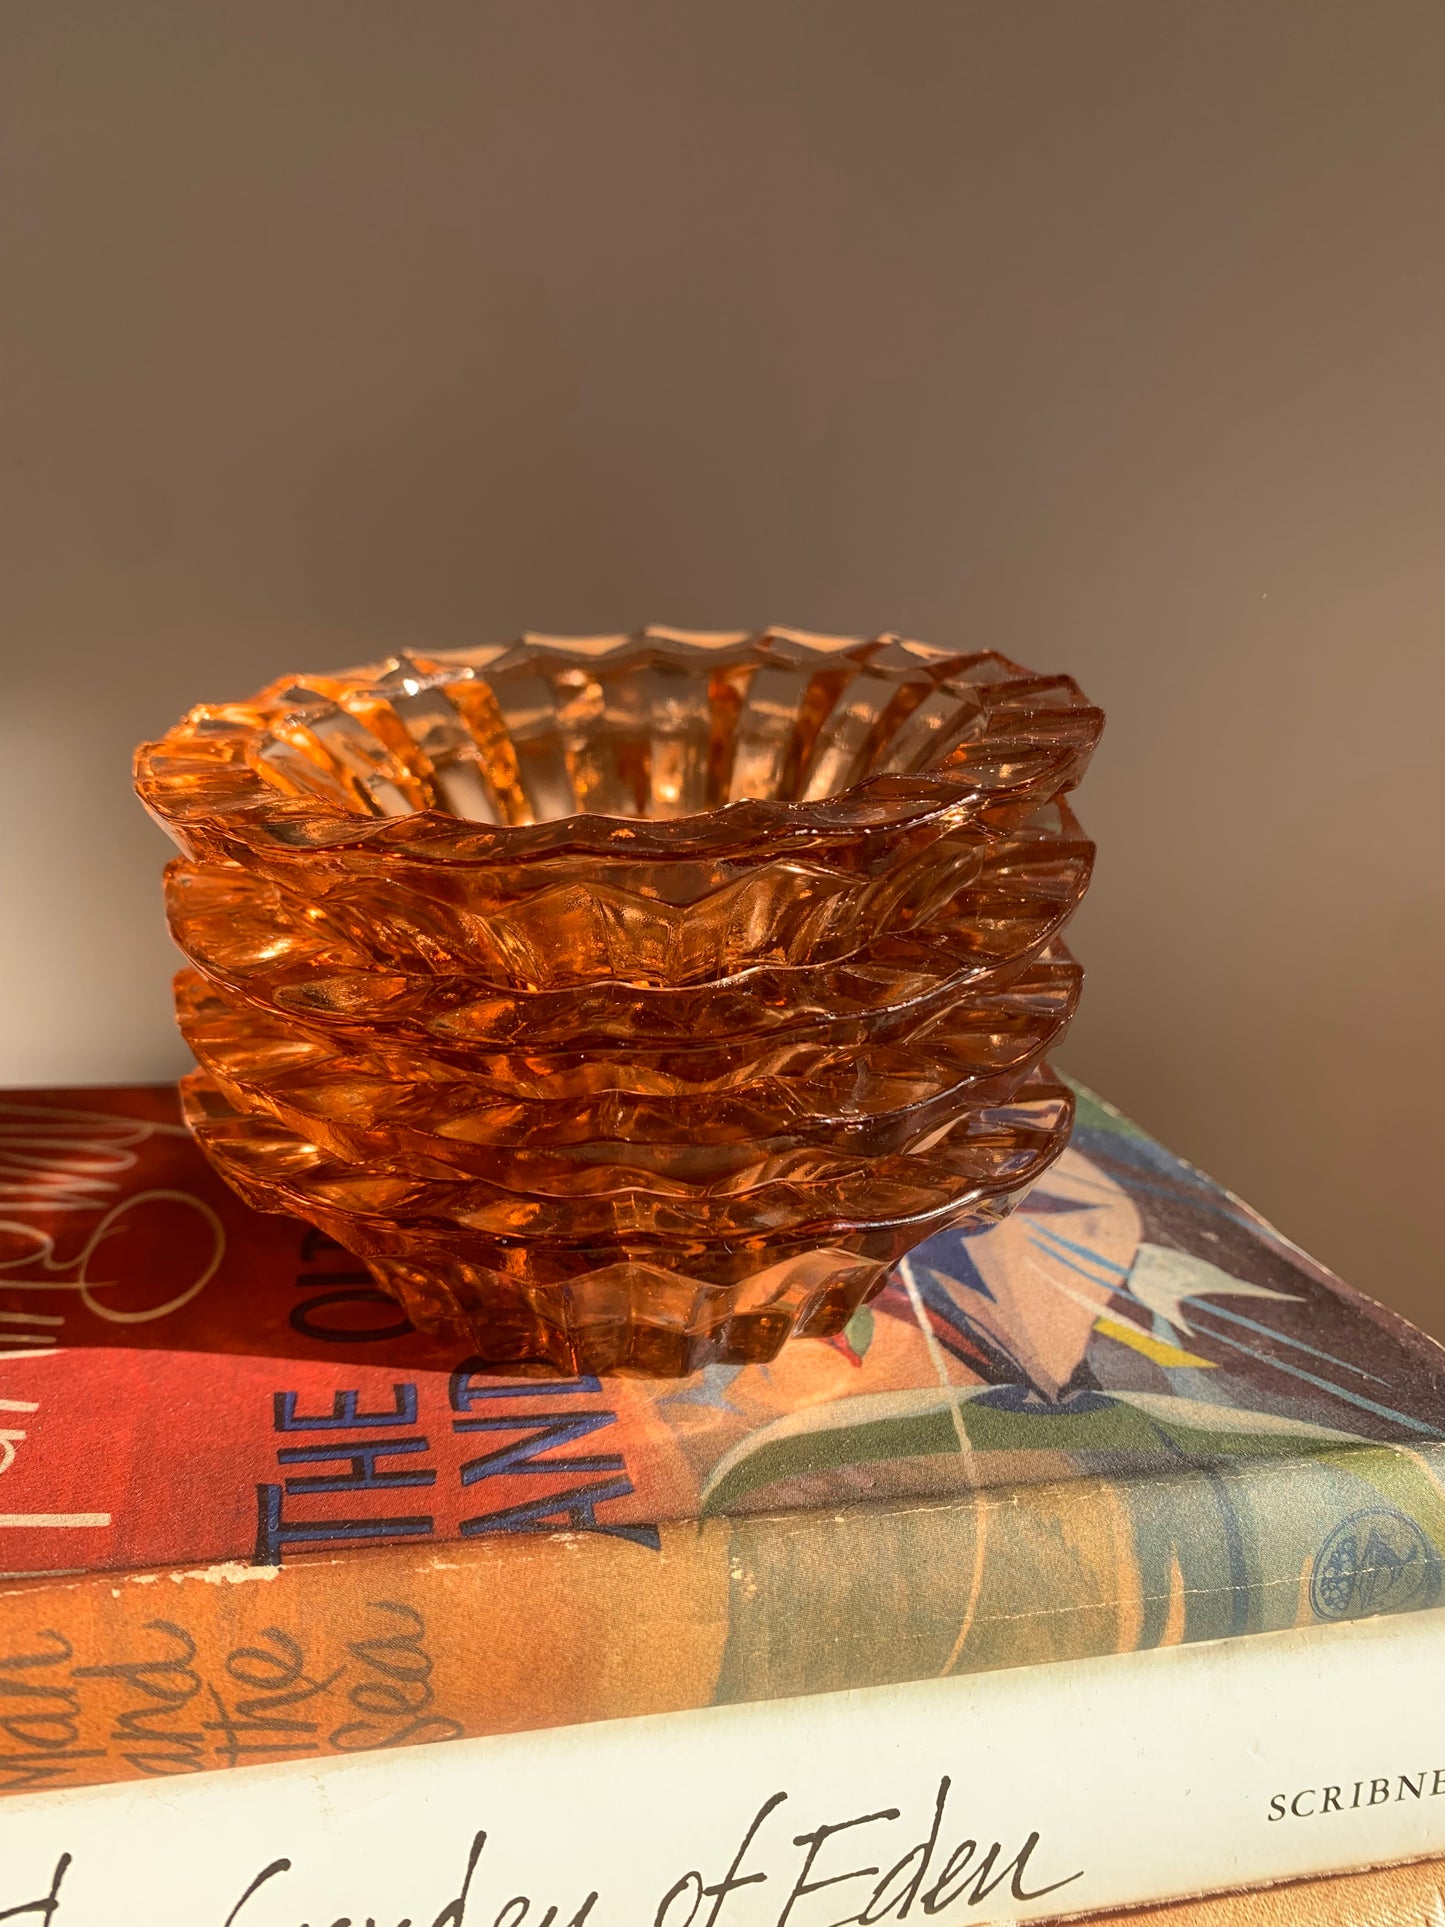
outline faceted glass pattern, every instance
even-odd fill
[[[210,979],[248,1001],[363,1038],[375,1028],[460,1057],[510,1044],[555,1049],[578,1036],[635,1046],[724,1040],[743,1053],[753,1039],[773,1038],[805,1021],[811,1033],[842,1024],[871,1035],[919,1020],[972,985],[982,989],[1039,954],[1073,912],[1088,879],[1093,852],[1064,804],[1036,808],[1021,826],[985,840],[982,858],[961,865],[962,883],[906,925],[880,934],[869,916],[847,927],[848,954],[820,962],[756,963],[705,983],[641,982],[599,974],[562,988],[497,983],[462,970],[381,960],[369,930],[338,931],[328,903],[310,902],[235,865],[176,863],[167,872],[167,909],[176,943]]]
[[[374,669],[281,682],[246,704],[201,708],[137,757],[137,789],[186,856],[236,862],[327,911],[331,925],[400,968],[455,969],[502,985],[544,989],[609,976],[642,983],[707,982],[753,962],[817,962],[856,949],[857,930],[905,926],[965,881],[986,840],[1078,781],[1103,721],[1069,679],[1037,677],[992,653],[959,655],[888,637],[868,643],[791,634],[691,636],[653,629],[633,638],[544,639],[439,657],[403,656]]]
[[[978,1104],[1009,1095],[1067,1025],[1076,1004],[1081,973],[1061,946],[1002,986],[959,1001],[899,1043],[804,1054],[801,1066],[776,1068],[752,1081],[681,1096],[612,1089],[561,1097],[522,1095],[514,1082],[397,1052],[307,1037],[286,1019],[248,1007],[190,971],[177,979],[177,1007],[183,1034],[203,1069],[238,1111],[262,1109],[339,1159],[364,1166],[381,1154],[389,1170],[431,1178],[474,1176],[525,1191],[568,1194],[636,1185],[708,1194],[828,1160],[914,1151]]]
[[[366,1261],[374,1276],[423,1326],[460,1326],[493,1364],[543,1362],[562,1372],[684,1374],[708,1363],[752,1363],[773,1358],[788,1335],[835,1335],[914,1244],[963,1218],[985,1221],[1005,1215],[1065,1146],[1072,1119],[1071,1094],[1041,1069],[1005,1105],[973,1107],[929,1152],[871,1160],[831,1160],[832,1168],[716,1198],[641,1190],[535,1199],[478,1182],[427,1180],[339,1161],[263,1112],[238,1111],[203,1071],[181,1082],[186,1119],[219,1173],[256,1207],[305,1217]]]
[[[903,640],[645,631],[636,637],[545,638],[279,683],[248,703],[200,709],[137,757],[137,789],[183,852],[166,876],[170,927],[192,967],[177,979],[178,1015],[203,1070],[184,1084],[187,1117],[221,1173],[257,1206],[306,1216],[361,1256],[422,1324],[458,1324],[485,1357],[576,1370],[688,1371],[708,1359],[767,1358],[791,1331],[837,1331],[906,1248],[950,1221],[1002,1212],[1064,1144],[1070,1104],[1041,1063],[1073,1012],[1080,975],[1057,938],[1087,884],[1093,853],[1062,797],[1082,773],[1103,721],[1068,678],[1037,676],[992,653],[962,655]]]

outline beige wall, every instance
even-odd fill
[[[9,1],[0,16],[7,408],[0,702],[0,1080],[81,1082],[169,1076],[179,1067],[157,890],[164,845],[128,798],[128,747],[199,699],[240,695],[283,669],[330,666],[391,645],[640,623],[896,628],[1073,669],[1113,718],[1081,805],[1104,856],[1077,938],[1091,981],[1066,1062],[1365,1286],[1445,1331],[1437,1204],[1445,1185],[1440,1027],[1445,891],[1438,820],[1445,679],[1445,6],[1392,0],[1054,0],[715,0],[473,0]]]

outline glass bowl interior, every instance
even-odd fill
[[[1030,796],[1039,801],[1077,782],[1103,722],[1069,677],[1040,676],[992,652],[961,653],[895,637],[833,638],[781,630],[717,635],[652,628],[636,634],[582,638],[525,637],[518,643],[427,655],[408,652],[352,672],[284,679],[245,703],[201,707],[136,758],[137,790],[186,852],[299,859],[323,850],[429,862],[507,863],[570,849],[623,859],[696,857],[769,839],[875,832],[951,809],[1001,807]]]

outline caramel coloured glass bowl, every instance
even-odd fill
[[[706,1201],[639,1191],[572,1200],[530,1201],[475,1184],[428,1181],[340,1162],[261,1112],[240,1112],[202,1071],[181,1081],[186,1119],[218,1171],[256,1208],[304,1217],[364,1259],[376,1279],[424,1327],[456,1330],[497,1365],[541,1363],[563,1373],[631,1372],[672,1377],[711,1363],[766,1362],[790,1336],[829,1336],[839,1332],[912,1246],[950,1224],[996,1220],[1013,1207],[1068,1142],[1072,1095],[1042,1068],[1028,1078],[1008,1105],[976,1107],[928,1154],[857,1162],[850,1172],[763,1185],[754,1193]]]
[[[961,654],[891,637],[868,642],[785,633],[711,636],[652,629],[635,636],[544,639],[432,657],[405,654],[373,668],[278,683],[246,704],[202,707],[136,756],[137,791],[187,857],[238,863],[321,907],[379,958],[540,989],[608,976],[643,983],[709,982],[750,962],[815,962],[846,954],[860,928],[882,933],[957,876],[961,852],[1071,788],[1082,774],[1103,722],[1069,678],[1036,676],[992,652]]]
[[[1082,973],[1060,945],[1005,984],[962,998],[898,1043],[837,1050],[801,1049],[797,1066],[774,1066],[753,1082],[680,1095],[610,1088],[561,1096],[525,1095],[514,1078],[467,1071],[392,1048],[354,1046],[308,1032],[286,1017],[250,1008],[188,971],[176,980],[177,1011],[183,1035],[200,1065],[239,1111],[262,1109],[341,1160],[429,1177],[477,1176],[519,1189],[597,1189],[599,1170],[614,1166],[714,1188],[735,1183],[738,1171],[795,1154],[883,1155],[910,1150],[935,1135],[972,1103],[1005,1100],[1062,1036],[1076,1005]],[[550,1089],[534,1062],[531,1089]]]
[[[607,1041],[641,1046],[722,1038],[736,1042],[776,1034],[804,1015],[810,1024],[864,1020],[875,1030],[971,983],[984,989],[1041,952],[1071,915],[1088,882],[1094,851],[1061,801],[1035,809],[1025,823],[989,841],[986,857],[963,884],[905,926],[879,936],[866,922],[853,933],[851,953],[831,961],[752,965],[706,984],[643,984],[602,977],[564,990],[501,985],[458,971],[382,963],[364,943],[337,931],[326,910],[234,865],[175,863],[167,871],[167,918],[178,946],[211,982],[256,1005],[364,1038],[379,1031],[459,1054],[516,1044],[545,1048],[586,1035],[594,1049]]]
[[[1087,886],[1093,855],[1067,805],[1103,723],[1069,678],[1038,676],[992,652],[956,653],[905,640],[647,631],[633,636],[541,638],[278,683],[247,703],[201,708],[137,755],[136,787],[182,851],[167,873],[167,916],[191,967],[177,979],[177,1014],[202,1068],[183,1085],[187,1118],[217,1170],[256,1206],[304,1216],[361,1256],[419,1323],[456,1325],[484,1357],[575,1370],[687,1370],[708,1359],[769,1357],[790,1333],[836,1331],[906,1249],[946,1223],[1001,1214],[1065,1143],[1069,1101],[1043,1064],[1074,1011],[1080,974],[1057,937]]]

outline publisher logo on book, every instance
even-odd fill
[[[1400,1511],[1387,1507],[1371,1507],[1355,1512],[1340,1523],[1328,1537],[1315,1560],[1310,1587],[1311,1606],[1317,1618],[1329,1621],[1352,1620],[1434,1605],[1440,1593],[1440,1557],[1418,1524]]]

